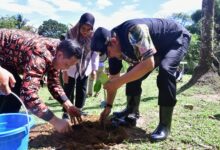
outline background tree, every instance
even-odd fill
[[[220,60],[220,0],[216,0],[215,3],[215,31],[214,35],[215,39],[214,44],[214,51],[215,55],[219,62]]]
[[[193,23],[189,26],[187,28],[192,34],[196,34],[200,36],[201,34],[201,22],[202,14],[202,10],[198,10],[194,12],[191,16],[192,21]]]
[[[187,62],[187,73],[193,74],[191,73],[193,73],[195,68],[198,64],[199,62],[199,50],[201,41],[200,40],[200,36],[197,34],[192,34],[191,37],[191,39],[187,54],[186,55],[184,60]]]
[[[0,19],[0,28],[16,29],[20,29],[32,32],[36,32],[37,29],[34,27],[30,25],[27,25],[28,19],[26,19],[20,14],[18,14],[14,16],[10,16],[2,17]]]
[[[33,27],[35,26],[30,25],[26,25],[21,28],[23,30],[29,31],[33,33],[37,33],[37,28]]]
[[[197,67],[196,67],[191,79],[190,80],[187,84],[182,87],[179,92],[181,92],[190,87],[199,81],[200,78],[201,80],[205,81],[201,78],[203,77],[211,71],[211,67],[213,60],[213,50],[214,32],[214,4],[215,0],[203,0],[202,3],[202,16],[201,37],[200,56],[199,63]],[[205,78],[205,79],[207,83],[208,78]]]
[[[38,28],[38,32],[40,36],[41,35],[48,37],[55,38],[59,38],[62,34],[67,32],[68,29],[67,25],[63,24],[51,19],[48,20],[43,22],[43,24]]]
[[[200,27],[196,27],[198,26],[202,26],[200,24],[201,14],[201,10],[199,10],[195,12],[191,15],[188,15],[184,13],[175,13],[173,14],[169,17],[167,18],[174,20],[178,22],[182,25],[186,27],[192,34],[191,40],[188,52],[186,56],[184,61],[188,62],[187,63],[187,73],[193,73],[194,69],[197,65],[199,61],[199,53],[200,35]]]
[[[180,23],[181,25],[186,26],[192,23],[191,17],[187,14],[185,13],[179,12],[181,13],[174,13],[169,17],[168,18],[176,21]]]
[[[220,63],[219,65],[220,57],[220,0],[215,0],[214,9],[214,42],[213,53],[214,53],[213,57],[213,61],[212,65],[213,69],[219,72],[220,75]],[[200,41],[196,43],[201,43],[201,34],[202,10],[198,10],[191,15],[191,16],[193,23],[193,24],[187,27],[190,32],[198,35],[198,40]],[[189,53],[187,55],[191,53],[191,48],[189,48]],[[190,69],[191,71],[193,68],[192,69],[193,65],[192,66],[191,64]],[[197,63],[197,59],[196,61],[192,64],[196,64]],[[189,56],[188,58],[190,58]],[[193,61],[192,59],[191,61]]]
[[[17,14],[15,18],[17,22],[16,25],[17,30],[18,29],[21,29],[27,24],[28,20],[24,18],[21,14],[18,14],[18,16]]]
[[[186,27],[190,32],[192,35],[190,45],[187,53],[185,59],[187,62],[188,69],[188,73],[193,73],[194,70],[197,65],[198,65],[199,61],[199,51],[201,40],[201,24],[202,12],[201,10],[197,10],[190,16],[192,21],[192,24]]]
[[[16,16],[9,16],[11,17],[7,16],[5,17],[1,17],[0,20],[0,28],[16,28],[16,25],[17,21],[15,17]]]

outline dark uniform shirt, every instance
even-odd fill
[[[5,68],[9,70],[16,70],[18,74],[22,74],[23,78],[21,86],[20,96],[26,105],[34,114],[43,119],[47,120],[51,119],[53,115],[51,111],[49,111],[47,106],[41,101],[38,95],[38,91],[40,87],[40,82],[43,76],[47,73],[48,77],[48,81],[47,82],[49,90],[53,97],[61,103],[68,99],[67,98],[60,84],[59,77],[59,71],[52,66],[52,62],[56,52],[56,47],[60,41],[53,39],[47,38],[25,31],[12,29],[0,29],[0,65]]]
[[[180,37],[183,33],[185,34],[189,34],[187,30],[180,25],[171,20],[163,19],[155,19],[145,18],[143,19],[137,19],[129,20],[112,29],[113,34],[115,33],[119,39],[121,47],[122,55],[123,60],[127,61],[129,64],[134,65],[151,56],[156,54],[159,55],[163,55],[169,50],[169,46],[176,42],[179,44],[182,42]],[[119,73],[122,67],[122,61],[112,57],[109,61],[109,70],[112,75]]]

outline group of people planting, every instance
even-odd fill
[[[139,117],[139,108],[142,91],[141,84],[156,67],[159,67],[157,79],[157,84],[159,91],[158,95],[159,115],[159,123],[157,127],[150,136],[150,141],[155,142],[166,139],[170,132],[173,110],[176,104],[176,70],[187,51],[190,40],[190,33],[182,26],[172,20],[155,18],[150,18],[134,19],[126,21],[110,30],[99,26],[93,33],[95,20],[93,15],[89,13],[85,13],[80,18],[77,24],[67,32],[66,36],[61,41],[54,39],[44,37],[25,31],[13,29],[0,29],[0,91],[5,94],[0,95],[0,113],[18,112],[20,108],[21,104],[15,100],[11,92],[13,92],[20,96],[28,109],[34,114],[40,118],[51,123],[58,132],[65,133],[71,130],[70,125],[67,120],[69,117],[74,118],[80,123],[81,121],[82,109],[85,103],[88,76],[90,75],[95,79],[99,64],[99,57],[108,57],[110,78],[103,86],[107,92],[107,96],[104,109],[100,115],[100,122],[103,123],[111,113],[117,90],[126,83],[127,106],[122,112],[113,112],[114,118],[122,118],[129,123],[132,118],[135,122]],[[38,96],[41,78],[47,73],[47,85],[51,94],[63,107],[64,113],[61,119],[56,116],[45,104]],[[130,66],[125,74],[119,75],[122,68],[122,60],[126,61]],[[59,77],[61,71],[63,75],[64,88],[62,88]]]

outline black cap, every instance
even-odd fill
[[[79,24],[83,25],[81,24],[87,24],[92,26],[93,28],[95,20],[95,19],[93,15],[89,13],[85,13],[80,17]]]
[[[62,33],[59,38],[60,40],[61,41],[65,40],[66,36],[66,33]]]
[[[94,51],[100,52],[100,55],[106,54],[107,52],[107,45],[111,37],[111,32],[108,30],[102,27],[99,27],[94,33],[93,38],[92,36],[91,46],[91,50]]]

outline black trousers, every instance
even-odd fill
[[[10,94],[6,96],[4,95],[0,95],[0,113],[14,113],[19,112],[20,108],[21,108],[21,104],[20,101],[19,101],[11,94]],[[21,84],[22,80],[18,74],[15,70],[9,70],[11,69],[7,70],[12,73],[16,81],[15,87],[13,89],[12,87],[12,92],[13,92],[19,96],[20,96],[20,92]]]
[[[73,104],[74,102],[74,98],[75,100],[75,106],[78,108],[83,108],[83,107],[85,103],[86,97],[87,83],[88,77],[86,76],[81,79],[80,75],[77,79],[70,77],[69,76],[68,82],[66,85],[64,82],[64,90],[67,96],[70,100]],[[76,89],[75,96],[74,94],[75,88]]]
[[[155,69],[158,65],[159,69],[159,73],[157,77],[157,86],[159,90],[158,101],[158,105],[163,106],[167,106],[172,107],[176,105],[176,82],[175,73],[180,63],[187,51],[188,46],[190,41],[190,37],[187,35],[183,35],[182,39],[183,43],[181,45],[176,42],[172,45],[171,45],[167,51],[167,53],[159,55],[155,55],[155,62],[156,66]],[[143,80],[148,77],[149,73],[137,80],[126,84],[126,95],[129,96],[134,96],[141,95],[142,91],[141,85]],[[130,67],[129,67],[127,71],[130,71],[134,66]]]

